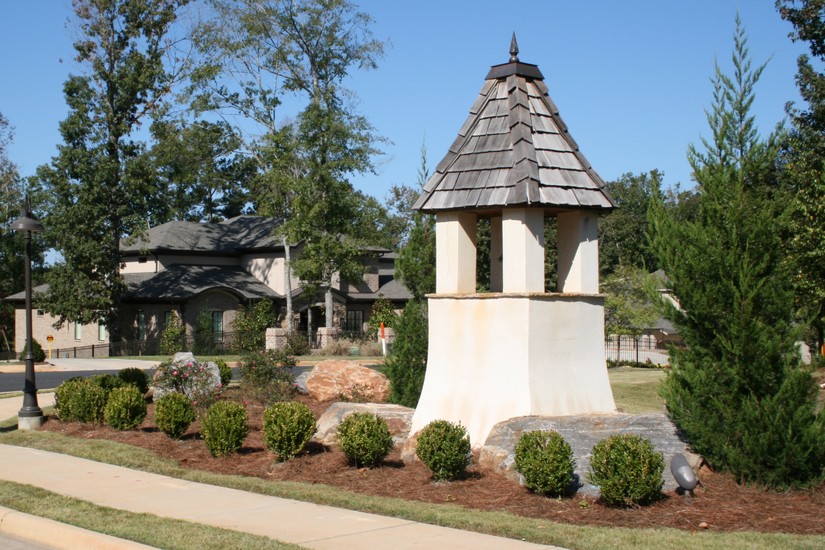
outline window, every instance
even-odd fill
[[[163,327],[164,331],[167,327],[169,327],[172,322],[173,316],[173,312],[169,310],[165,311],[164,312],[163,323]]]
[[[137,340],[145,340],[146,336],[146,322],[145,313],[142,309],[137,312]]]
[[[212,321],[212,330],[214,342],[218,343],[223,341],[223,311],[211,311]]]
[[[105,341],[107,337],[106,328],[105,324],[104,324],[100,322],[98,324],[98,340],[101,341]]]
[[[346,320],[344,330],[350,332],[360,332],[363,328],[363,322],[364,312],[361,310],[348,310],[346,313]]]
[[[37,316],[40,317],[44,316],[44,310],[37,310]]]
[[[74,327],[74,339],[77,340],[81,340],[82,338],[82,323],[75,322]]]

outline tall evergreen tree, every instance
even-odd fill
[[[787,109],[794,127],[784,144],[783,157],[785,172],[795,193],[790,223],[793,234],[791,259],[793,263],[794,280],[803,319],[810,322],[811,330],[807,337],[815,352],[825,349],[825,261],[825,74],[815,68],[814,60],[820,69],[825,61],[825,0],[779,0],[775,3],[782,17],[794,25],[793,40],[808,42],[810,55],[799,56],[796,81],[805,106],[789,105]]]
[[[435,292],[435,263],[436,257],[435,222],[434,215],[411,211],[409,223],[411,227],[405,244],[400,251],[399,256],[395,264],[398,277],[410,291],[416,300],[423,301],[426,294]],[[426,145],[422,144],[420,155],[420,164],[418,172],[418,182],[419,188],[423,188],[430,176],[427,160]]]
[[[88,71],[84,76],[71,75],[63,87],[70,114],[59,126],[63,141],[51,164],[38,168],[37,177],[45,192],[48,216],[44,219],[49,240],[63,257],[50,273],[50,291],[40,306],[57,316],[60,324],[67,321],[84,322],[103,321],[109,329],[112,341],[119,341],[119,314],[124,285],[120,272],[122,237],[139,234],[146,228],[151,199],[158,190],[144,144],[136,139],[135,133],[163,104],[169,94],[174,78],[164,62],[174,43],[170,38],[170,29],[180,8],[188,0],[76,0],[73,4],[80,37],[74,45],[78,60]]]
[[[686,349],[673,349],[671,357],[672,370],[662,388],[669,414],[695,448],[713,466],[731,472],[742,481],[780,486],[805,483],[820,476],[825,462],[823,423],[815,418],[815,386],[810,373],[800,367],[793,321],[793,293],[782,262],[784,251],[782,216],[786,206],[776,183],[774,138],[760,139],[750,110],[755,85],[765,65],[753,69],[748,54],[746,35],[737,16],[731,77],[716,66],[713,104],[707,115],[712,137],[703,141],[703,149],[689,148],[689,157],[702,200],[696,221],[682,221],[665,209],[659,189],[654,187],[650,219],[650,239],[654,253],[670,279],[672,291],[683,309],[670,308],[669,315],[685,341]]]

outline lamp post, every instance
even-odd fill
[[[24,233],[25,239],[25,257],[24,261],[25,277],[26,340],[24,398],[22,407],[18,413],[18,429],[23,430],[35,429],[41,426],[43,422],[43,411],[38,405],[34,366],[34,358],[32,348],[32,293],[31,270],[31,241],[33,232],[42,232],[44,229],[43,225],[33,218],[28,195],[25,202],[23,216],[13,221],[9,228],[13,230]]]

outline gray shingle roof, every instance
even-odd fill
[[[122,248],[123,253],[140,253],[144,251],[161,252],[206,252],[216,254],[236,254],[251,250],[273,248],[280,246],[280,240],[273,236],[273,232],[282,222],[277,218],[257,216],[239,216],[220,223],[201,223],[178,221],[168,222],[149,229],[144,238],[134,242],[124,241]]]
[[[188,300],[207,290],[221,288],[240,294],[244,299],[277,298],[278,294],[262,282],[239,267],[230,266],[187,265],[177,264],[157,273],[128,274],[124,276],[127,284],[126,300]]]
[[[570,134],[548,92],[537,66],[518,62],[515,40],[510,63],[492,67],[485,83],[455,141],[426,184],[414,208],[426,212],[453,210],[474,210],[481,211],[511,206],[534,206],[549,209],[612,209],[616,205],[603,189],[604,182],[593,169]]]

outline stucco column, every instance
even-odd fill
[[[599,292],[598,224],[597,216],[587,212],[577,211],[558,215],[558,286],[560,292],[575,293],[590,293],[595,294]]]
[[[503,283],[502,292],[544,292],[544,245],[543,241],[544,223],[543,211],[539,209],[507,209],[502,214]]]
[[[503,283],[502,279],[503,273],[502,228],[502,217],[495,217],[490,220],[490,235],[491,239],[490,250],[490,292],[502,292],[503,288]]]
[[[476,215],[467,213],[444,212],[436,214],[436,293],[440,294],[459,293],[474,293],[476,289]]]

